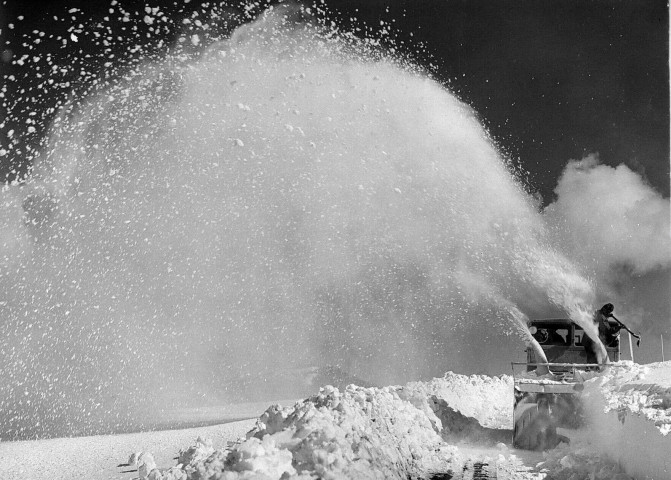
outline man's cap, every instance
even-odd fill
[[[609,303],[608,303],[601,307],[600,311],[604,314],[608,315],[612,313],[614,311],[614,307],[613,304]]]

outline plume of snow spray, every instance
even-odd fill
[[[400,61],[385,57],[368,42],[293,20],[286,10],[271,10],[257,22],[243,27],[190,62],[173,56],[137,67],[63,113],[54,124],[51,140],[26,187],[2,192],[3,245],[0,285],[6,334],[0,341],[0,407],[9,413],[0,422],[5,437],[72,434],[124,427],[149,412],[202,401],[210,403],[303,394],[299,384],[282,385],[283,391],[265,391],[280,371],[331,364],[379,384],[431,377],[449,370],[474,372],[507,362],[519,345],[500,333],[523,329],[522,311],[542,311],[551,302],[589,330],[584,318],[594,297],[588,284],[568,261],[549,246],[544,223],[470,109],[434,81]]]
[[[510,316],[513,320],[513,324],[518,334],[524,341],[528,348],[531,348],[534,352],[537,363],[548,363],[548,360],[542,348],[538,342],[533,336],[527,327],[528,317],[521,312],[515,305],[509,304],[505,307],[510,312]],[[537,367],[537,372],[542,375],[549,372],[547,367],[541,366]],[[503,303],[509,303],[502,300],[500,301]]]

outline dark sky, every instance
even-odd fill
[[[395,28],[396,46],[430,68],[436,78],[473,106],[503,151],[529,172],[530,187],[542,195],[546,203],[551,200],[556,181],[567,161],[598,151],[602,164],[615,165],[625,163],[644,177],[665,196],[669,195],[669,124],[668,9],[664,0],[617,1],[551,0],[434,0],[368,1],[332,0],[325,2],[345,26],[350,24],[350,17],[356,17],[355,26],[368,25],[377,30],[382,19]],[[67,10],[79,7],[75,24],[86,18],[102,19],[111,1],[58,0],[29,2],[4,0],[0,12],[3,48],[12,51],[14,61],[26,52],[30,57],[50,52],[62,61],[80,62],[89,53],[88,63],[96,63],[96,47],[83,41],[65,46],[49,36],[64,35],[73,22]],[[39,121],[33,134],[27,131],[26,119],[32,110],[42,117],[62,91],[28,95],[17,90],[38,85],[33,70],[9,62],[0,63],[3,75],[15,75],[18,80],[7,84],[3,108],[12,112],[0,136],[0,148],[6,147],[8,129],[13,128],[20,144],[36,144],[44,129]],[[0,178],[12,178],[11,170],[25,171],[26,152],[1,157]],[[199,8],[200,1],[157,0],[150,5],[186,12]],[[131,11],[143,11],[144,2],[120,0],[119,4]],[[107,22],[123,36],[122,23]],[[34,31],[46,32],[42,38]]]
[[[577,0],[541,1],[434,0],[393,2],[367,1],[356,15],[373,23],[386,4],[393,3],[385,17],[393,20],[401,32],[413,32],[412,38],[425,44],[437,63],[439,76],[477,111],[501,147],[530,171],[532,183],[547,200],[567,160],[598,151],[602,162],[611,165],[623,163],[644,174],[665,196],[669,196],[669,127],[668,10],[665,1],[589,1]],[[353,5],[358,2],[330,2]]]

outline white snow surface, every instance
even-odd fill
[[[671,361],[643,366],[623,361],[585,383],[584,402],[588,418],[584,427],[571,433],[571,441],[543,454],[513,449],[511,445],[513,378],[448,373],[442,378],[383,388],[365,388],[351,385],[341,390],[327,385],[318,394],[287,407],[272,405],[256,420],[194,429],[80,438],[4,443],[0,444],[0,479],[124,479],[180,480],[211,479],[390,479],[427,478],[440,473],[462,478],[590,480],[671,479],[671,466],[667,457],[671,449]]]
[[[628,474],[637,479],[671,479],[671,362],[640,365],[629,362],[622,362],[603,375],[588,382],[583,397],[590,422],[587,429],[591,434],[591,449],[616,459]]]
[[[409,383],[405,388],[424,396],[429,397],[433,395],[443,400],[453,408],[466,416],[476,418],[483,427],[512,429],[513,403],[509,401],[512,394],[513,378],[507,375],[492,377],[484,375],[473,375],[467,376],[448,372],[441,378],[437,378],[427,382],[419,382]]]

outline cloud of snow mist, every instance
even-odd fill
[[[671,251],[670,206],[668,198],[664,198],[626,165],[620,165],[615,168],[599,164],[597,156],[591,155],[582,160],[569,162],[556,187],[557,200],[545,209],[544,216],[551,227],[552,235],[558,248],[580,265],[582,273],[594,279],[600,302],[612,302],[616,308],[616,315],[631,327],[652,333],[671,335],[671,304],[669,298],[671,287]]]
[[[226,402],[249,398],[249,394],[292,395],[291,385],[281,392],[263,392],[277,371],[313,365],[334,365],[372,382],[387,384],[439,375],[448,370],[499,373],[523,353],[500,299],[529,315],[548,315],[548,305],[578,318],[594,300],[591,286],[549,243],[543,220],[501,159],[471,110],[431,79],[370,52],[365,43],[289,21],[281,14],[268,14],[259,22],[239,28],[231,39],[212,46],[198,61],[184,62],[175,57],[137,69],[57,118],[48,148],[27,185],[4,193],[2,217],[10,232],[3,233],[2,314],[6,334],[0,342],[0,401],[5,412],[1,430],[15,436],[79,433],[106,427],[123,428],[141,415],[185,404]],[[17,198],[22,198],[23,219],[19,216]]]
[[[582,160],[569,162],[556,187],[557,200],[546,208],[545,215],[554,225],[564,224],[566,228],[557,229],[557,233],[562,235],[562,244],[582,263],[586,263],[594,272],[606,272],[615,265],[624,265],[630,268],[632,274],[642,274],[658,268],[668,268],[671,264],[671,250],[669,222],[670,215],[669,198],[665,199],[638,175],[623,164],[615,168],[598,164],[598,157],[591,155]]]

